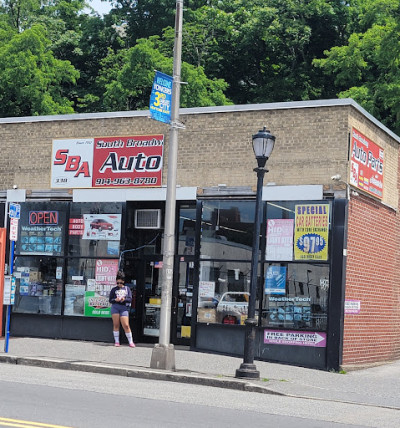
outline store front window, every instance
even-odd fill
[[[110,305],[108,301],[109,292],[114,285],[119,263],[120,245],[122,229],[122,203],[72,203],[70,213],[68,229],[68,253],[65,290],[65,298],[64,315],[75,316],[104,317],[110,317]]]
[[[181,205],[179,209],[178,249],[178,254],[183,255],[194,255],[195,241],[196,212],[196,205]]]
[[[266,202],[266,216],[262,224],[264,229],[260,236],[261,262],[258,267],[258,279],[256,301],[256,316],[260,327],[300,330],[327,330],[329,283],[330,274],[329,261],[330,250],[329,245],[331,218],[331,207],[328,201],[305,202],[301,201]],[[201,248],[197,321],[203,323],[243,324],[248,315],[248,303],[250,294],[252,235],[254,223],[254,202],[240,201],[213,201],[203,201],[202,219]]]
[[[284,202],[267,202],[267,209],[265,251],[265,260],[270,263],[264,264],[264,277],[261,325],[265,327],[278,327],[299,330],[327,330],[329,282],[330,273],[329,266],[329,242],[331,219],[331,207],[329,202],[325,201],[310,202],[294,201]]]
[[[62,288],[62,273],[63,259],[54,257],[30,256],[32,257],[18,256],[15,259],[16,296],[13,308],[13,312],[25,313],[61,315]]]
[[[120,247],[122,224],[122,203],[76,203],[28,202],[21,204],[21,216],[19,230],[19,238],[16,242],[15,253],[16,300],[13,312],[76,316],[110,317],[108,297],[111,288],[115,283],[115,279],[119,264]],[[65,289],[64,310],[62,314],[62,300]]]
[[[80,257],[118,257],[119,255],[122,224],[122,204],[114,203],[72,203],[71,208],[68,229],[68,255]]]
[[[15,260],[16,296],[15,303],[13,308],[13,312],[37,314],[61,315],[62,278],[62,259],[54,257],[43,257],[39,256],[29,257],[18,256]]]
[[[65,225],[68,208],[68,203],[54,203],[32,202],[22,204],[18,238],[15,247],[14,274],[16,281],[16,291],[15,304],[13,308],[13,312],[26,313],[61,315],[61,310],[63,275],[63,261],[66,229]]]
[[[198,322],[231,324],[244,324],[248,311],[248,302],[250,287],[250,272],[251,266],[249,262],[225,261],[201,261],[200,266],[199,297],[198,304]]]
[[[251,201],[213,201],[203,201],[202,212],[201,255],[203,258],[246,259],[251,260],[252,241],[254,220],[254,212],[255,204]]]
[[[108,297],[111,289],[115,284],[115,280],[118,269],[118,259],[101,259],[76,258],[68,260],[65,290],[65,302],[64,315],[81,316],[110,317],[110,307]]]
[[[328,297],[329,287],[329,267],[325,265],[287,263],[265,265],[266,276],[264,286],[264,297],[263,301],[261,325],[265,327],[280,327],[304,330],[311,329],[326,330],[327,326]]]

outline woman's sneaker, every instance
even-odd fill
[[[134,343],[133,342],[128,345],[132,348],[135,348],[136,347]]]
[[[120,347],[120,343],[117,342],[113,345],[116,347]]]

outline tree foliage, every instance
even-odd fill
[[[0,33],[0,115],[4,117],[9,116],[23,116],[65,113],[73,113],[72,103],[65,95],[65,86],[74,85],[80,73],[72,67],[69,61],[63,61],[55,58],[50,50],[48,50],[49,42],[46,38],[44,28],[38,24],[20,33],[11,33],[7,39],[3,29]]]
[[[157,47],[161,42],[158,36],[153,36],[148,39],[140,39],[134,47],[116,54],[112,50],[103,62],[103,68],[98,82],[104,85],[104,92],[103,107],[107,110],[132,110],[148,108],[154,74],[154,70],[158,70],[170,75],[172,74],[173,62],[172,58],[164,55]],[[224,94],[227,84],[220,79],[208,79],[202,68],[182,62],[181,79],[188,84],[181,87],[181,99],[180,103],[182,107],[207,106],[228,104],[229,102]]]
[[[184,7],[182,80],[189,83],[181,87],[181,105],[188,107],[235,103],[239,104],[339,97],[352,97],[370,112],[394,130],[400,131],[400,104],[399,47],[400,0],[184,0]],[[83,112],[140,109],[148,108],[150,92],[155,69],[172,74],[175,4],[174,0],[108,0],[113,9],[103,17],[89,10],[85,0],[0,0],[0,98],[3,102],[0,115],[51,114],[58,112]],[[19,79],[10,78],[13,72]]]
[[[334,84],[339,97],[351,97],[372,114],[395,131],[400,132],[400,41],[399,0],[385,0],[377,1],[367,1],[364,6],[368,6],[360,17],[361,26],[367,29],[363,32],[352,33],[345,45],[334,47],[325,52],[325,58],[315,60],[314,64],[319,67],[329,76],[334,76]]]

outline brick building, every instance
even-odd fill
[[[186,128],[180,131],[177,176],[177,243],[171,330],[171,343],[190,344],[191,348],[242,355],[246,303],[232,300],[246,298],[248,291],[256,177],[252,171],[255,165],[250,136],[265,125],[276,138],[275,148],[268,162],[263,192],[263,214],[257,307],[259,320],[256,358],[328,369],[388,361],[400,357],[400,289],[397,283],[399,236],[399,138],[354,102],[349,99],[186,109],[181,109],[180,118]],[[148,119],[147,111],[0,119],[1,156],[0,163],[0,194],[7,214],[9,203],[20,203],[21,209],[14,267],[17,290],[11,321],[11,334],[91,340],[112,340],[106,297],[117,267],[124,269],[135,298],[131,308],[131,319],[137,341],[156,342],[158,335],[163,220],[168,163],[168,125]],[[101,179],[96,185],[78,184],[57,169],[57,164],[73,170],[88,152],[81,144],[126,141],[139,139],[142,146],[152,139],[163,140],[163,166],[159,173],[161,180],[111,184]],[[306,210],[324,212],[327,225],[321,236],[315,227],[302,235],[297,226],[312,219]],[[93,228],[94,221],[114,222],[113,233]],[[305,250],[304,239],[325,241],[318,251]],[[285,234],[268,235],[269,226],[275,224],[293,231]],[[44,223],[50,212],[57,216],[58,225]],[[158,155],[143,151],[149,165]],[[141,214],[151,225],[141,223]],[[276,245],[286,239],[291,245]]]

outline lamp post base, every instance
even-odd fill
[[[171,344],[167,345],[155,344],[152,353],[150,366],[151,368],[175,371],[175,353],[174,346]]]
[[[240,368],[236,370],[235,378],[256,379],[260,379],[260,372],[255,368],[257,367],[253,364],[247,363],[241,363]]]

